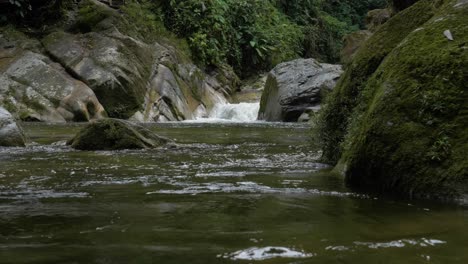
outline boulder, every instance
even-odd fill
[[[136,124],[122,120],[108,118],[110,119],[102,119],[91,123],[77,133],[74,138],[68,141],[67,144],[76,149],[81,150],[111,150],[134,149],[142,149],[159,147],[170,142],[168,138],[160,137],[148,129]]]
[[[20,34],[11,30],[6,30],[0,38],[0,42],[9,42],[9,46],[0,47],[0,105],[7,105],[14,109],[22,120],[33,121],[59,122],[74,121],[86,121],[102,118],[107,114],[92,90],[84,83],[71,76],[60,64],[56,63],[32,46],[25,46],[24,43],[33,42]]]
[[[25,138],[24,133],[22,129],[15,121],[13,117],[7,110],[0,106],[0,146],[4,146],[11,147],[17,146],[24,147],[25,145]]]
[[[209,74],[205,73],[191,62],[188,56],[176,44],[168,39],[140,36],[138,26],[127,20],[125,14],[101,6],[92,1],[81,1],[80,6],[94,10],[97,21],[87,21],[87,17],[79,14],[77,26],[83,33],[79,34],[59,30],[48,35],[42,41],[47,53],[67,69],[72,75],[86,83],[94,92],[110,117],[115,118],[136,120],[142,122],[151,122],[163,120],[174,121],[180,121],[194,118],[194,111],[201,105],[210,110],[218,95],[223,97],[231,93],[237,82],[235,75],[230,67],[222,67],[211,70]]]
[[[318,105],[321,100],[321,90],[332,90],[336,83],[342,73],[342,68],[340,65],[324,64],[320,63],[313,59],[299,59],[293,61],[282,63],[275,67],[268,75],[264,90],[261,98],[260,109],[258,117],[259,120],[274,121],[296,122],[301,115],[309,108]]]
[[[136,120],[142,122],[169,121],[178,121],[196,118],[194,112],[203,109],[208,113],[216,104],[227,102],[226,97],[237,89],[239,81],[231,68],[226,66],[210,69],[206,73],[193,64],[178,41],[152,34],[141,34],[153,31],[144,23],[135,23],[124,10],[119,11],[93,0],[82,0],[74,8],[63,10],[69,19],[63,24],[59,24],[48,32],[45,37],[38,39],[30,34],[27,36],[12,27],[1,27],[0,42],[0,105],[12,106],[22,120],[51,122],[86,121],[107,117]]]
[[[321,134],[324,159],[338,162],[336,169],[344,174],[347,182],[351,187],[378,193],[386,193],[412,198],[456,198],[468,194],[468,160],[465,153],[468,148],[468,88],[467,84],[468,54],[468,29],[465,22],[468,15],[468,1],[456,0],[436,1],[422,0],[398,13],[378,29],[358,52],[330,97],[329,101],[321,115]],[[454,39],[448,39],[443,33],[449,29]]]

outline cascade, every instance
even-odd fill
[[[210,112],[207,118],[199,117],[195,120],[205,122],[253,122],[257,120],[257,117],[260,106],[259,102],[254,103],[237,103],[239,104],[220,103],[216,104]]]

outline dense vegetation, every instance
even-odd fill
[[[182,1],[166,0],[129,0],[123,9],[135,22],[143,26],[138,27],[143,35],[150,36],[168,35],[167,30],[171,31],[188,43],[193,59],[201,66],[230,64],[240,76],[245,77],[259,71],[269,70],[277,63],[299,57],[312,57],[328,62],[338,62],[342,39],[345,34],[363,27],[364,17],[368,10],[386,6],[386,0],[365,0],[361,1],[345,0],[326,1],[322,0],[186,0]],[[32,7],[29,0],[12,0],[7,12],[1,15],[2,19],[32,25],[42,25],[44,21],[60,17],[63,13],[63,8],[71,5],[69,0],[44,0],[34,1]]]
[[[283,0],[214,0],[210,1],[194,0],[186,1],[166,1],[160,5],[163,15],[165,25],[179,36],[187,38],[197,61],[204,65],[217,64],[226,62],[233,66],[236,71],[243,76],[259,71],[269,69],[277,63],[297,57],[312,57],[329,62],[338,62],[342,37],[347,33],[363,27],[364,17],[368,10],[385,6],[385,0],[372,0],[360,1],[342,0],[338,1],[300,0],[287,1]]]

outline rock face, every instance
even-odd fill
[[[201,70],[192,63],[181,47],[164,38],[148,38],[138,33],[145,25],[135,25],[124,13],[92,0],[82,0],[70,13],[67,26],[57,27],[42,39],[26,36],[12,29],[0,35],[0,71],[0,105],[11,105],[16,107],[21,119],[54,122],[77,121],[87,121],[108,116],[113,118],[130,119],[143,122],[150,121],[173,121],[193,119],[195,110],[208,112],[215,104],[226,101],[225,97],[232,92],[238,81],[231,68],[225,67],[212,70],[208,73]]]
[[[465,156],[468,145],[468,87],[466,82],[468,65],[468,28],[464,22],[468,16],[468,1],[456,0],[437,1],[421,0],[393,17],[378,29],[358,52],[333,92],[330,100],[323,112],[321,133],[324,157],[333,163],[339,161],[337,168],[345,174],[347,182],[352,186],[376,192],[398,194],[409,197],[433,197],[438,198],[455,197],[468,193],[468,161]],[[443,33],[449,29],[454,39],[450,41]]]
[[[322,64],[313,59],[299,59],[280,64],[269,73],[267,79],[261,100],[260,109],[258,117],[259,120],[274,121],[296,122],[304,112],[320,103],[322,89],[332,90],[336,83],[342,73],[341,65]]]
[[[0,91],[0,105],[6,105],[18,112],[21,119],[31,121],[63,122],[68,121],[87,121],[104,117],[106,113],[93,92],[86,84],[74,78],[59,64],[55,63],[37,50],[35,41],[30,40],[16,32],[6,31],[0,38]],[[24,47],[24,42],[33,44],[29,47]]]
[[[170,142],[170,140],[159,136],[145,128],[127,121],[115,119],[102,119],[88,125],[77,133],[74,138],[70,140],[67,144],[72,146],[73,148],[81,150],[111,150],[134,149],[155,148]]]
[[[0,107],[0,146],[14,147],[15,146],[25,146],[25,139],[24,134],[21,128],[15,121],[12,115],[4,108]]]

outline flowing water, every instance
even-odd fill
[[[202,117],[197,118],[196,122],[211,123],[223,122],[236,123],[247,123],[256,121],[260,106],[260,103],[247,103],[242,103],[235,104],[225,103],[219,103],[215,105],[208,116],[204,118]],[[192,120],[187,122],[194,122]]]
[[[326,165],[316,162],[317,154],[308,147],[308,126],[300,124],[248,123],[238,124],[167,123],[147,125],[153,130],[177,141],[177,147],[148,150],[86,152],[73,150],[62,143],[70,137],[83,125],[79,124],[58,125],[26,124],[25,128],[31,140],[38,143],[24,148],[0,148],[0,263],[296,263],[468,263],[468,209],[463,205],[438,204],[434,202],[410,202],[356,193],[344,186],[342,177],[329,172]]]

